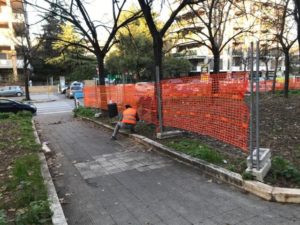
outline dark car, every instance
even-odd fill
[[[22,111],[28,111],[34,114],[36,113],[37,109],[34,105],[30,104],[24,103],[19,102],[8,99],[1,99],[0,97],[0,112],[11,112],[16,113]]]

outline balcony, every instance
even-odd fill
[[[13,22],[18,23],[24,23],[25,19],[24,14],[20,13],[13,13]]]
[[[7,4],[6,5],[6,0],[0,0],[0,8],[2,6],[6,6]]]
[[[22,14],[24,13],[23,2],[18,0],[11,0],[11,5],[13,13]]]
[[[191,19],[195,17],[195,15],[193,11],[189,11],[185,13],[177,16],[176,19],[178,21],[187,20]]]
[[[205,27],[201,26],[195,24],[194,26],[192,25],[191,27],[191,25],[184,27],[178,29],[173,31],[174,33],[183,34],[181,35],[186,35],[190,33],[190,32],[193,33],[201,32],[204,28]]]
[[[178,51],[181,51],[185,49],[188,49],[200,47],[201,45],[199,42],[195,41],[187,41],[183,42],[177,45],[178,49]]]
[[[11,69],[13,68],[12,64],[12,60],[10,59],[0,59],[0,69]],[[20,59],[20,61],[18,58],[17,63],[17,67],[18,69],[22,69],[24,64],[23,60]]]

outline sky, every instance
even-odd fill
[[[85,5],[87,10],[92,20],[97,20],[103,22],[107,22],[111,20],[112,16],[112,7],[111,0],[84,0],[88,3],[86,4]],[[41,33],[41,27],[42,23],[38,21],[42,20],[41,19],[40,14],[34,7],[28,6],[27,8],[29,24],[30,24],[30,32],[33,36]],[[135,6],[139,7],[138,5],[138,1],[136,0],[127,0],[127,2],[125,8],[128,8],[132,6]],[[47,4],[45,4],[43,0],[31,0],[32,3],[37,2],[43,6],[47,6]],[[162,12],[158,15],[161,15],[161,19],[164,19],[165,16],[166,18],[167,12]],[[156,6],[160,6],[160,0],[157,0]]]

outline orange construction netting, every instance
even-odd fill
[[[248,77],[245,73],[225,74],[215,74],[190,77],[170,79],[161,81],[163,116],[163,126],[176,128],[200,134],[209,136],[238,147],[245,151],[248,151],[248,140],[249,112],[248,107],[244,99],[248,86]],[[112,102],[117,103],[119,110],[123,110],[125,104],[130,104],[136,108],[141,119],[149,123],[158,125],[155,91],[155,86],[153,82],[141,82],[134,84],[126,84],[99,86],[88,86],[84,87],[84,106],[89,107],[107,109],[107,102]]]

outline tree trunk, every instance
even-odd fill
[[[214,60],[213,63],[214,61],[213,66],[213,73],[219,73],[220,69],[220,55],[219,51],[213,51]]]
[[[27,62],[27,58],[24,53],[24,58],[23,62],[24,64],[23,68],[24,78],[25,94],[25,100],[30,101],[28,100],[32,100],[30,99],[29,86],[29,80],[28,65],[29,63]]]
[[[24,77],[25,93],[25,100],[30,101],[28,100],[32,100],[30,99],[29,86],[29,74],[27,68],[24,72]]]
[[[163,43],[162,39],[158,33],[157,37],[154,37],[154,39],[153,48],[154,52],[155,68],[159,67],[158,73],[159,71],[159,80],[163,79],[162,68],[162,62],[163,52],[162,54]],[[157,81],[156,76],[154,80]]]
[[[272,93],[275,94],[275,90],[276,84],[277,73],[278,65],[279,57],[276,56],[275,59],[275,68],[273,80],[272,87]]]
[[[219,92],[219,76],[218,76],[220,64],[220,55],[219,51],[214,51],[213,53],[214,57],[213,72],[214,74],[210,77],[212,77],[212,94],[215,94]]]
[[[96,58],[97,58],[98,69],[98,73],[99,83],[101,85],[105,85],[105,78],[104,63],[104,57],[102,57],[98,55]]]
[[[284,92],[284,97],[287,98],[288,98],[289,86],[289,76],[290,64],[289,51],[287,50],[284,51],[285,59],[285,77]]]
[[[265,62],[266,68],[266,80],[270,79],[269,78],[269,74],[268,61]]]
[[[100,106],[97,106],[101,109],[107,110],[107,96],[105,83],[105,79],[104,62],[104,57],[103,57],[99,54],[98,53],[96,59],[97,57],[98,71],[98,75],[100,87]]]
[[[155,79],[154,77],[155,83],[155,94],[156,98],[155,102],[156,102],[157,113],[156,117],[158,120],[159,129],[158,129],[162,134],[163,130],[163,115],[162,90],[161,79],[163,78],[162,69],[162,60],[163,54],[162,50],[163,46],[163,42],[162,38],[158,32],[153,38],[153,48],[154,52],[155,68]]]

